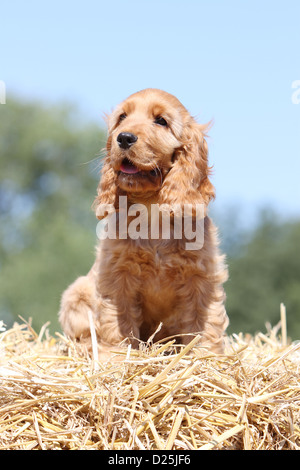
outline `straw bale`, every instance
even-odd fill
[[[266,333],[258,333],[254,336],[239,334],[226,338],[226,354],[216,356],[197,346],[198,337],[191,338],[191,343],[185,347],[176,346],[171,338],[166,344],[142,344],[139,350],[124,350],[124,360],[102,364],[86,354],[61,334],[49,335],[47,324],[38,333],[25,321],[16,324],[10,329],[0,328],[0,449],[35,449],[164,450],[229,449],[262,450],[300,449],[300,385],[299,380],[300,342],[291,343],[286,336],[286,326],[281,323],[274,328],[268,327]]]

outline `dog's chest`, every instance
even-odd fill
[[[179,254],[175,254],[165,246],[160,246],[159,244],[150,247],[147,251],[141,252],[140,265],[141,278],[139,295],[144,313],[152,317],[158,317],[162,315],[166,317],[172,314],[178,303],[180,297],[179,288],[185,281],[185,277],[183,266],[184,263]]]
[[[117,245],[108,239],[103,242],[99,258],[99,279],[98,288],[101,295],[115,299],[119,302],[121,293],[122,301],[130,305],[136,300],[143,310],[143,315],[153,319],[166,318],[178,311],[185,301],[184,294],[187,285],[195,274],[197,263],[194,255],[190,252],[183,250],[180,246],[173,242],[157,240],[119,240]]]

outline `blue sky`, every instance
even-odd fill
[[[11,1],[2,3],[0,11],[0,79],[6,84],[6,102],[15,94],[21,97],[42,99],[47,102],[72,101],[78,105],[83,118],[96,120],[102,126],[102,112],[108,112],[120,101],[135,91],[148,87],[161,88],[176,95],[200,123],[215,120],[209,139],[210,163],[214,165],[213,181],[217,190],[216,209],[221,210],[230,204],[239,205],[246,214],[270,203],[279,213],[300,216],[300,104],[292,104],[293,82],[300,79],[300,0],[273,1],[267,0],[183,0],[113,0],[105,2],[93,0]]]

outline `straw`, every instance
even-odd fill
[[[21,321],[8,330],[1,325],[0,338],[0,449],[45,450],[51,449],[126,450],[204,450],[221,449],[244,450],[300,450],[300,386],[299,382],[300,354],[300,342],[292,343],[287,336],[285,307],[281,305],[280,324],[252,336],[240,333],[226,338],[225,354],[215,355],[198,346],[199,336],[193,337],[188,345],[175,348],[173,339],[168,339],[166,344],[141,344],[139,350],[124,349],[124,361],[100,363],[97,357],[97,344],[92,315],[89,319],[93,341],[91,357],[77,345],[60,333],[51,336],[46,323],[38,333],[34,330],[30,322]]]
[[[282,345],[285,346],[287,345],[287,332],[286,313],[286,309],[284,304],[282,302],[280,305],[281,329],[282,333]]]

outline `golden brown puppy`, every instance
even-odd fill
[[[108,120],[107,153],[94,205],[97,217],[101,219],[108,214],[113,228],[99,243],[95,262],[90,272],[85,276],[78,278],[63,294],[59,316],[65,334],[83,342],[90,343],[90,323],[89,318],[93,318],[97,336],[100,361],[109,358],[109,350],[115,350],[122,343],[131,342],[136,348],[139,340],[146,341],[162,324],[154,339],[159,340],[172,335],[180,335],[181,344],[186,344],[192,339],[190,334],[201,333],[201,345],[219,354],[223,349],[223,337],[228,321],[224,306],[225,295],[222,287],[228,276],[223,256],[219,253],[216,229],[206,212],[207,205],[214,196],[214,189],[209,179],[208,152],[205,136],[206,126],[197,124],[177,98],[163,91],[155,89],[147,89],[132,95],[118,106]],[[154,212],[157,207],[169,208],[169,223],[166,237],[162,229],[164,211]],[[191,240],[196,240],[198,228],[203,230],[201,242],[193,245]],[[192,219],[188,235],[185,230],[185,223]],[[136,215],[142,213],[144,217],[137,220]],[[185,218],[185,206],[189,209]]]

